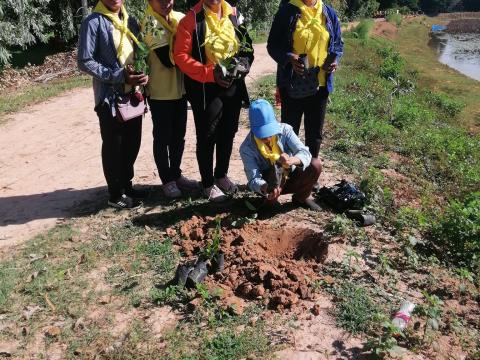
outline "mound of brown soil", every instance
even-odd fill
[[[208,280],[222,288],[231,290],[236,295],[244,299],[253,299],[262,300],[269,308],[282,310],[293,306],[301,299],[312,299],[312,293],[310,287],[312,280],[317,279],[318,264],[323,262],[326,258],[328,253],[328,244],[321,233],[308,229],[278,225],[273,225],[267,222],[255,222],[238,229],[230,229],[222,226],[221,238],[222,236],[221,249],[225,255],[225,268],[223,272],[215,275]],[[192,258],[211,241],[214,229],[214,219],[210,218],[203,219],[194,216],[191,220],[185,222],[180,229],[180,233],[186,238],[178,243],[188,258]]]
[[[377,36],[381,36],[390,39],[396,38],[395,37],[398,31],[397,27],[393,24],[387,21],[376,21],[372,33]]]
[[[451,20],[447,26],[447,30],[446,31],[450,33],[480,33],[480,19],[464,19],[460,20]]]

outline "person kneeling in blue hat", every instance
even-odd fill
[[[280,123],[276,120],[273,108],[269,102],[263,99],[253,101],[249,109],[250,131],[240,147],[240,152],[250,189],[266,197],[266,202],[272,204],[277,202],[278,197],[282,194],[293,194],[292,198],[293,202],[317,211],[321,210],[320,206],[311,198],[312,189],[317,182],[322,170],[321,160],[312,157],[308,149],[297,136],[290,125],[284,123]]]

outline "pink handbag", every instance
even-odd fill
[[[117,96],[115,101],[115,105],[117,118],[120,122],[126,122],[130,120],[144,115],[148,111],[144,100],[140,102],[131,92],[126,94]]]

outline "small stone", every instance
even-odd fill
[[[335,283],[335,279],[331,276],[329,275],[325,275],[327,276],[324,276],[323,280],[328,284],[330,285]]]
[[[306,285],[302,285],[298,287],[297,292],[300,296],[300,298],[304,300],[307,299],[311,299],[312,297],[312,293],[311,289],[307,286]]]
[[[319,316],[321,311],[321,308],[319,304],[315,304],[311,309],[312,314],[316,316]]]
[[[194,298],[194,299],[190,301],[187,305],[187,310],[191,312],[195,311],[196,310],[200,307],[202,303],[202,299],[200,298]]]
[[[265,293],[265,290],[263,286],[261,285],[257,285],[259,286],[256,286],[251,290],[250,295],[255,298],[259,297],[263,297]]]
[[[166,235],[171,238],[175,237],[177,235],[177,231],[175,229],[171,228],[167,228],[166,231]]]
[[[202,228],[196,227],[198,228],[193,229],[190,233],[190,238],[193,240],[202,240],[204,236],[204,232],[203,232]]]
[[[59,327],[55,326],[51,326],[46,329],[45,334],[48,337],[53,338],[57,337],[61,334],[61,330]]]
[[[102,305],[104,305],[110,303],[111,299],[109,295],[103,295],[105,296],[101,296],[98,300],[98,303]]]
[[[81,317],[77,319],[73,326],[73,330],[77,331],[85,328],[84,320],[83,317]]]

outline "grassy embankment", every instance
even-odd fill
[[[30,85],[25,88],[4,93],[0,100],[0,124],[6,115],[23,109],[27,106],[35,104],[59,95],[65,91],[80,87],[86,87],[91,86],[91,81],[89,77],[81,75],[53,81],[43,84]]]

